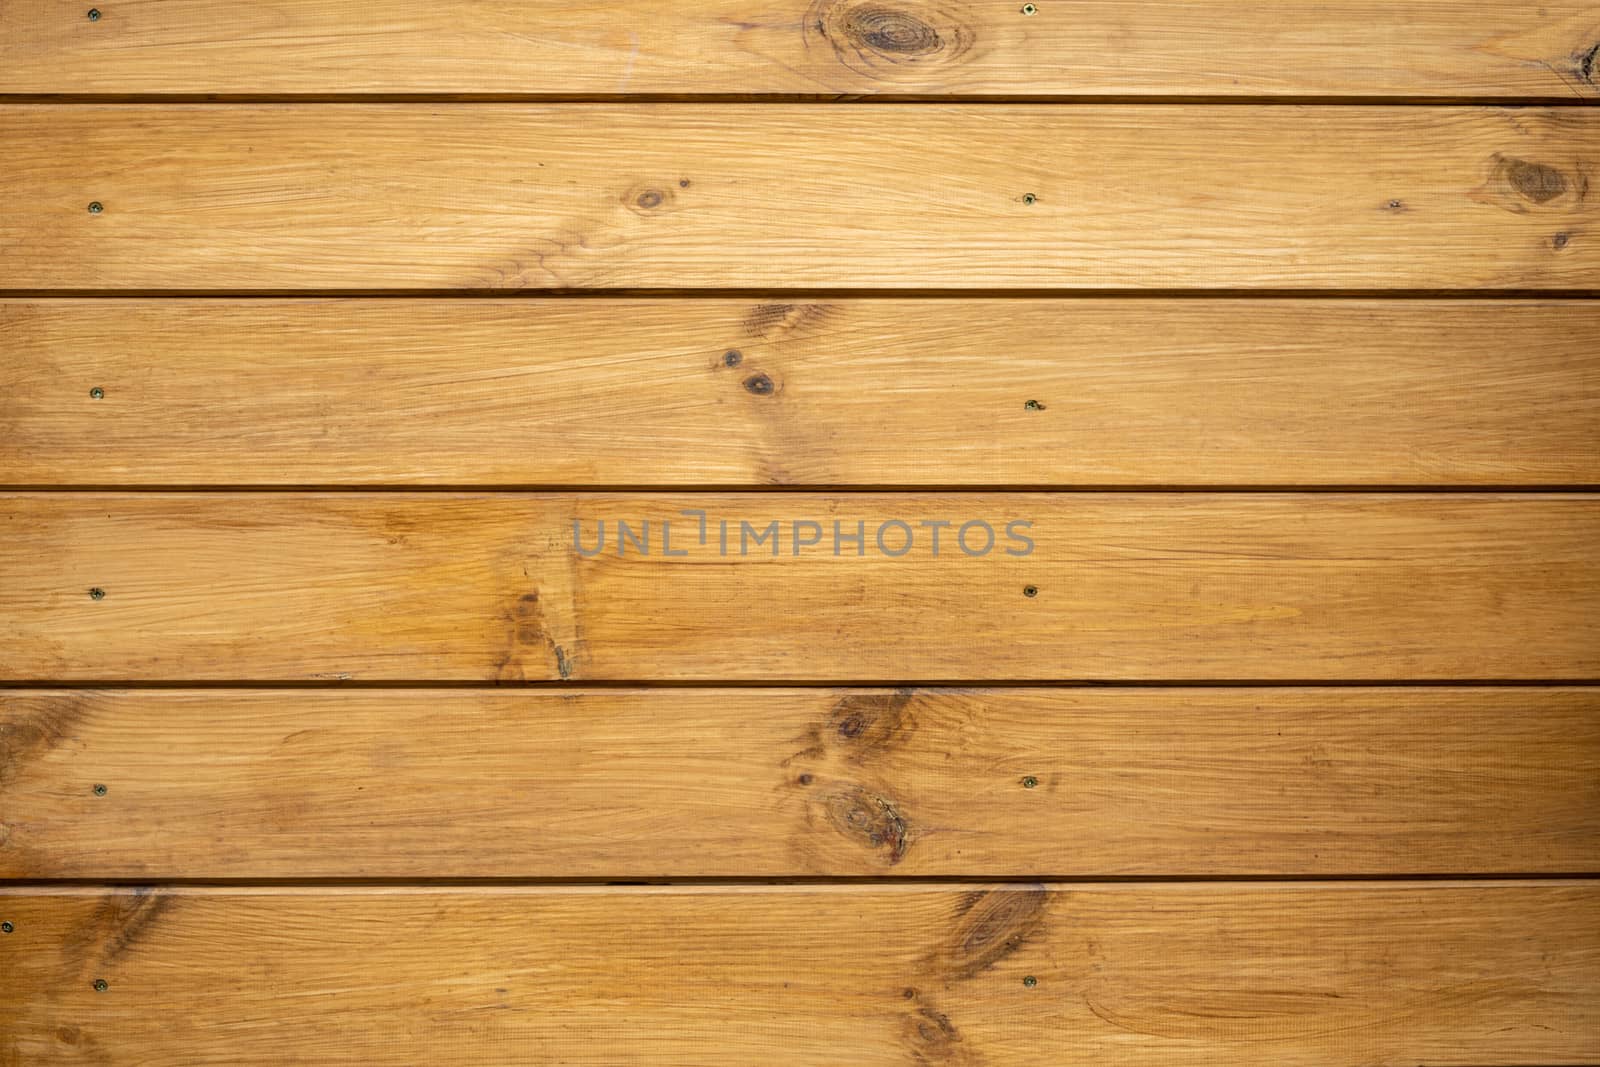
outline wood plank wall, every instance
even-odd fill
[[[667,2],[0,0],[0,1065],[546,1064],[1600,1066],[1600,109],[1600,3],[1449,0],[799,0]]]

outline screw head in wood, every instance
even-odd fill
[[[104,796],[108,793],[108,788],[105,784],[97,783],[93,785],[92,790],[95,796]]]
[[[9,921],[0,922],[0,933],[8,934],[14,932],[14,925]]]
[[[1037,9],[1035,5],[1031,3],[1022,5],[1021,12],[1024,16],[1031,16],[1037,13]]]
[[[90,399],[98,400],[103,399],[105,394],[103,389],[99,387],[92,387],[89,392]]]
[[[1024,406],[1026,411],[1039,411],[1044,409],[1044,405],[1040,401],[1033,399],[1026,401]]]
[[[86,16],[89,21],[98,21],[101,17],[101,11],[97,8],[92,8],[87,11]]]
[[[1024,977],[1023,984],[1026,988],[1034,988],[1037,984],[1037,977],[1030,975]]]
[[[109,988],[109,983],[103,979],[95,979],[93,983],[93,989],[97,992],[106,992]]]
[[[1036,597],[1038,593],[1038,587],[1031,585],[1029,585],[1024,587],[1023,593],[1025,597],[1032,598]]]
[[[89,202],[87,209],[90,214],[99,214],[103,212],[103,206],[101,202],[97,201]]]
[[[1021,783],[1024,788],[1029,789],[1037,788],[1038,780],[1035,776],[1030,775],[1022,778]]]
[[[1036,194],[1030,192],[1023,195],[1021,199],[1025,205],[1032,205],[1036,203],[1038,198],[1037,198]]]
[[[89,591],[89,595],[92,600],[98,601],[104,599],[105,595],[105,591],[101,588],[97,587],[92,587]]]

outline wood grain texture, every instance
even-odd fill
[[[0,878],[383,878],[1018,877],[1600,873],[1600,692],[1589,689],[1263,689],[723,690],[0,691]]]
[[[1600,275],[1600,195],[1591,194],[1589,174],[1600,173],[1600,110],[1579,108],[1073,107],[908,104],[839,108],[798,105],[409,105],[78,106],[14,105],[0,109],[0,139],[16,147],[0,175],[0,288],[27,290],[447,289],[808,287],[1092,290],[1098,288],[1589,289]]]
[[[7,618],[0,667],[7,679],[158,680],[334,679],[807,681],[1592,679],[1599,677],[1600,499],[1587,495],[1387,494],[293,494],[72,494],[0,496],[0,614]]]
[[[1600,305],[1570,301],[1084,300],[837,300],[789,304],[748,300],[37,300],[0,302],[7,357],[0,370],[0,479],[25,485],[938,485],[1600,485]]]
[[[778,94],[1175,95],[1528,96],[1594,98],[1600,77],[1593,53],[1600,41],[1600,12],[1588,1],[1523,5],[1450,0],[1295,2],[1195,0],[1045,2],[1025,17],[1021,4],[946,0],[778,0],[755,6],[730,0],[636,2],[602,9],[568,0],[516,3],[488,0],[372,5],[343,0],[262,0],[242,5],[213,0],[117,0],[93,23],[77,0],[10,0],[0,5],[0,93],[348,94],[353,93],[652,94]]]
[[[0,907],[16,931],[0,939],[0,997],[9,1007],[0,1055],[7,1064],[220,1065],[311,1063],[384,1065],[615,1064],[1039,1064],[1070,1050],[1074,1059],[1106,1065],[1329,1067],[1596,1063],[1600,1053],[1600,890],[1592,883],[1078,886],[573,888],[0,890]]]

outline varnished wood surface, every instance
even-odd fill
[[[274,690],[0,691],[0,878],[423,878],[988,877],[1600,873],[1600,691],[1589,689],[844,689],[470,690]]]
[[[0,612],[8,619],[0,665],[9,680],[636,680],[640,681],[1367,680],[1593,679],[1599,677],[1600,503],[1584,494],[869,494],[48,493],[0,495]],[[622,522],[634,537],[618,552]]]
[[[0,109],[0,139],[14,148],[0,177],[0,288],[19,290],[431,290],[549,288],[1150,289],[1593,289],[1600,271],[1600,199],[1588,186],[1600,166],[1600,110],[1585,108],[888,105],[881,106],[604,104],[9,106]]]
[[[1600,485],[1600,309],[1578,301],[1056,300],[392,300],[50,299],[0,302],[6,356],[0,388],[0,479],[15,485],[981,485]]]
[[[207,889],[0,891],[0,910],[16,929],[0,939],[0,996],[10,1015],[0,1037],[3,1062],[157,1067],[302,1063],[385,1065],[612,1064],[1034,1064],[1070,1058],[1100,1064],[1307,1067],[1596,1063],[1600,1051],[1600,893],[1592,883],[1388,884],[678,888]]]
[[[1596,94],[1600,12],[1582,0],[1526,5],[1448,0],[1296,2],[1061,0],[1033,5],[932,0],[778,0],[757,6],[726,0],[636,2],[602,8],[566,0],[514,3],[480,0],[372,5],[345,0],[116,0],[91,22],[79,0],[9,0],[0,6],[0,93],[352,94],[357,93],[646,94],[964,94],[1013,96],[1170,95],[1529,96],[1592,99]]]

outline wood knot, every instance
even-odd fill
[[[880,53],[892,53],[907,56],[925,55],[938,51],[943,45],[936,29],[907,12],[875,7],[859,7],[851,10],[845,22],[845,31],[853,45]]]
[[[975,1062],[967,1053],[962,1043],[962,1036],[946,1014],[924,1006],[921,1010],[905,1013],[902,1033],[906,1045],[912,1053],[914,1063],[960,1065]]]
[[[1515,190],[1526,199],[1539,204],[1545,203],[1561,195],[1566,191],[1567,181],[1560,171],[1545,164],[1515,159],[1507,161],[1506,171],[1507,179]]]
[[[892,748],[902,740],[909,724],[907,709],[912,699],[913,689],[901,689],[889,692],[851,693],[838,700],[830,712],[823,734],[845,751],[849,758],[857,762]]]
[[[672,206],[675,196],[672,189],[656,185],[637,185],[630,188],[620,200],[633,213],[643,216],[658,214],[663,210]]]
[[[905,820],[888,798],[856,786],[848,786],[828,796],[826,809],[829,820],[844,835],[881,853],[889,865],[897,864],[904,856],[908,846],[908,833]]]
[[[916,70],[919,65],[946,64],[961,59],[971,48],[974,34],[950,3],[909,0],[895,4],[857,0],[821,0],[813,5],[804,25],[809,45],[827,42],[843,65],[858,74],[875,79],[891,80]]]
[[[743,383],[744,387],[749,393],[759,396],[768,396],[775,392],[776,387],[772,379],[764,373],[757,373],[746,378]]]
[[[1562,170],[1549,164],[1496,154],[1491,158],[1489,179],[1477,194],[1477,198],[1517,213],[1525,213],[1533,209],[1555,206],[1575,190],[1574,184]],[[1577,196],[1581,201],[1584,190],[1581,184],[1577,189]]]
[[[1044,920],[1050,898],[1042,886],[1014,886],[970,894],[962,900],[956,922],[935,952],[934,967],[951,980],[969,978],[991,967],[1014,952],[1032,936]]]

